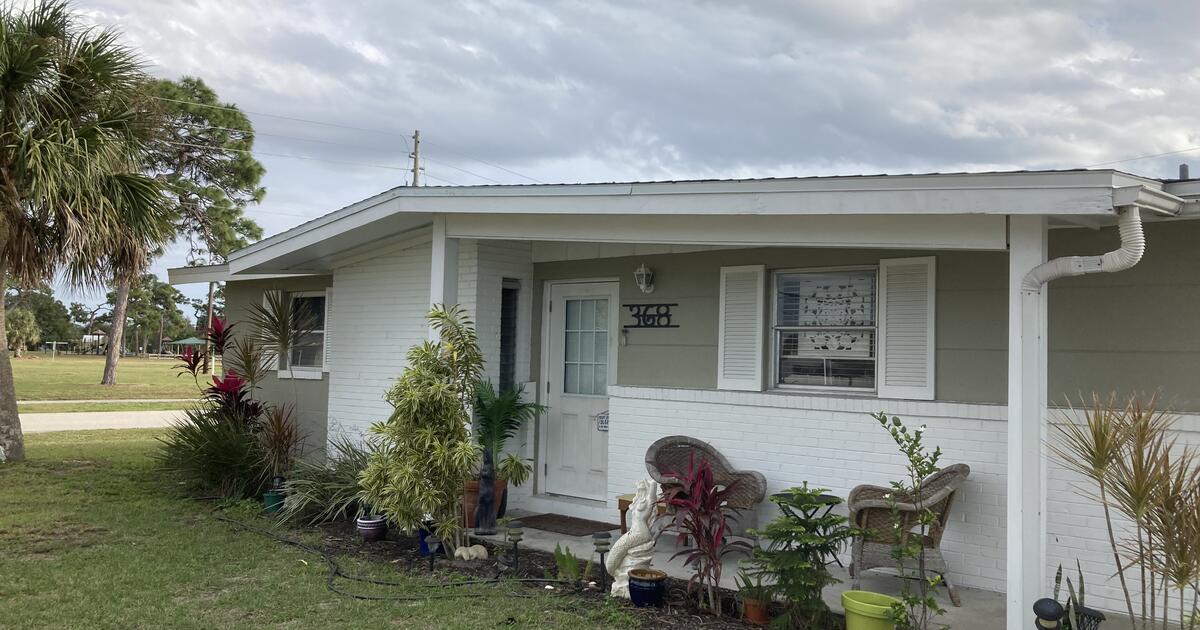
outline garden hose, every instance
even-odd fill
[[[327,565],[326,586],[329,591],[342,596],[360,600],[377,601],[419,601],[463,597],[476,595],[468,592],[431,593],[423,595],[372,595],[349,592],[337,586],[335,580],[339,578],[376,585],[411,588],[425,588],[430,589],[508,583],[566,584],[563,580],[543,578],[523,578],[501,579],[499,577],[438,584],[422,585],[380,579],[345,573],[331,556],[324,551],[266,529],[231,518],[217,514],[215,518],[242,530],[257,534],[321,557]],[[534,596],[527,593],[500,593],[504,596],[528,598]]]

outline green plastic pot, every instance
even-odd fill
[[[282,490],[271,489],[266,491],[263,496],[264,508],[267,513],[277,513],[282,507],[284,503],[285,495]]]
[[[893,604],[901,602],[897,599],[886,595],[871,592],[850,590],[842,593],[842,602],[846,616],[846,630],[894,630],[894,625],[889,619],[889,614]]]

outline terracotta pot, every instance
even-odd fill
[[[463,503],[466,527],[471,528],[475,527],[475,511],[478,501],[478,496],[479,484],[478,480],[473,479],[466,482]],[[499,516],[500,499],[507,488],[507,480],[496,479],[493,484],[494,492],[494,512]]]
[[[743,598],[743,614],[745,621],[754,625],[763,626],[768,625],[770,621],[770,617],[768,611],[768,602],[760,600],[747,598]]]

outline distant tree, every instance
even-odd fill
[[[214,91],[199,78],[185,77],[177,81],[158,79],[149,82],[146,87],[148,102],[161,121],[160,131],[149,145],[144,169],[170,190],[177,205],[176,238],[188,244],[188,264],[220,263],[228,253],[262,237],[262,229],[243,213],[248,204],[260,202],[266,193],[260,184],[266,169],[251,155],[254,138],[252,123],[235,105],[221,102]],[[131,257],[114,280],[117,297],[128,294],[135,279],[146,268]],[[114,385],[122,340],[114,339],[108,350],[102,384]],[[203,327],[208,325],[214,300],[215,284],[211,282]],[[118,298],[114,303],[114,318],[123,322],[125,305]],[[118,338],[124,331],[118,326],[113,333]],[[146,252],[151,258],[159,252]]]
[[[158,182],[143,173],[142,154],[148,118],[137,104],[137,92],[147,79],[137,55],[119,43],[116,33],[80,23],[64,2],[39,0],[29,5],[0,4],[0,286],[6,286],[10,278],[27,286],[52,279],[60,271],[71,284],[97,284],[112,276],[106,262],[111,246],[139,227],[144,235],[170,215]],[[24,445],[8,353],[0,347],[0,447],[9,461],[24,459]]]
[[[5,329],[8,346],[14,350],[16,357],[20,357],[29,345],[38,344],[40,332],[34,314],[29,310],[22,308],[17,308],[7,312],[5,319]]]
[[[140,276],[136,283],[132,285],[127,299],[126,322],[125,330],[133,336],[133,351],[157,351],[159,337],[175,339],[191,336],[197,333],[178,305],[187,303],[185,296],[168,283],[162,282],[155,274],[147,273]],[[110,308],[117,299],[116,293],[110,291],[107,296]]]
[[[11,288],[5,300],[5,307],[11,310],[18,308],[29,310],[34,314],[40,333],[41,339],[45,341],[69,341],[81,337],[81,331],[72,321],[67,307],[53,295],[53,291],[48,283],[43,283],[31,289],[19,290]]]

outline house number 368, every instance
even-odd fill
[[[636,328],[677,328],[680,326],[672,324],[672,308],[678,304],[627,304],[623,307],[628,309],[636,324],[628,324],[623,327],[627,329]]]

